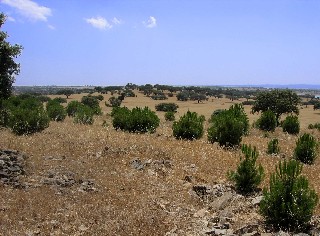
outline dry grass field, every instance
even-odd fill
[[[11,149],[21,151],[27,155],[26,174],[21,180],[26,185],[23,189],[0,184],[0,235],[203,235],[201,217],[194,214],[201,210],[207,205],[192,193],[192,186],[198,184],[208,184],[227,183],[226,172],[235,169],[240,157],[240,150],[224,150],[216,144],[208,143],[206,135],[201,139],[194,141],[176,140],[172,135],[172,122],[165,121],[163,112],[156,112],[162,121],[155,134],[134,134],[116,131],[112,127],[110,115],[111,108],[104,106],[110,95],[104,95],[106,99],[100,103],[104,114],[96,119],[92,126],[74,124],[72,119],[68,118],[62,123],[51,122],[49,128],[40,133],[28,136],[15,136],[7,129],[0,129],[0,149]],[[285,133],[279,128],[273,133],[266,135],[261,131],[251,128],[248,136],[244,137],[242,142],[256,146],[260,154],[258,160],[264,167],[267,176],[260,187],[268,186],[269,173],[274,171],[276,163],[284,158],[289,159],[292,155],[297,137]],[[207,120],[215,109],[227,108],[234,103],[229,100],[214,98],[199,104],[192,101],[180,102],[174,97],[164,102],[176,102],[179,106],[176,119],[188,110],[204,114]],[[310,132],[320,141],[320,131],[307,129],[308,124],[320,122],[320,111],[314,111],[311,106],[300,110],[301,133]],[[320,157],[313,166],[304,166],[303,174],[307,176],[312,187],[320,194]],[[155,101],[137,92],[138,97],[125,99],[122,105],[132,108],[138,106],[148,106],[155,111],[155,105],[164,101]],[[263,222],[256,209],[240,212],[233,224],[234,229],[254,220]],[[266,155],[267,142],[274,137],[278,137],[281,150],[280,156]],[[249,106],[245,108],[252,124],[259,116],[251,114]],[[133,166],[135,160],[147,163],[141,170]],[[75,99],[79,100],[83,95],[71,95],[68,101]],[[207,208],[206,217],[214,216],[215,212]],[[109,127],[101,127],[104,120],[108,123]],[[316,215],[320,215],[320,206],[316,210]]]

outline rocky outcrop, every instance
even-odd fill
[[[0,182],[17,187],[22,187],[23,185],[20,181],[20,177],[25,174],[25,170],[24,167],[26,162],[27,156],[24,154],[18,151],[12,150],[0,150]]]

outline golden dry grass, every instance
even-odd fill
[[[28,136],[16,136],[5,129],[0,129],[0,149],[14,149],[26,153],[29,157],[26,168],[27,174],[23,179],[30,185],[25,189],[15,189],[8,186],[0,185],[0,235],[24,235],[33,233],[40,235],[164,235],[175,227],[182,235],[195,234],[193,214],[203,207],[203,203],[191,194],[192,185],[202,183],[212,184],[217,183],[225,183],[227,171],[236,167],[240,154],[240,150],[224,150],[217,145],[208,143],[205,135],[202,139],[194,141],[185,141],[177,140],[172,137],[171,122],[164,121],[164,113],[156,112],[161,119],[161,125],[154,134],[132,134],[113,130],[109,114],[112,108],[104,107],[104,101],[100,103],[105,115],[97,118],[93,126],[75,125],[70,117],[61,123],[51,122],[50,127],[43,132]],[[268,186],[268,177],[280,159],[291,158],[297,137],[285,134],[279,128],[267,138],[262,131],[251,129],[249,135],[243,138],[243,142],[256,146],[260,153],[259,162],[263,165],[267,177],[261,186]],[[75,175],[75,179],[93,179],[97,192],[80,192],[77,184],[69,188],[58,188],[54,186],[42,184],[42,180],[51,171],[62,173],[71,172]],[[225,99],[215,99],[199,104],[195,102],[179,102],[173,97],[165,102],[176,102],[179,106],[177,117],[189,110],[205,115],[207,120],[215,109],[228,108],[232,103]],[[299,116],[301,123],[301,133],[310,132],[320,141],[320,132],[315,130],[307,130],[307,124],[319,122],[319,113],[310,107],[302,109]],[[320,194],[320,159],[313,165],[304,167],[303,173],[307,176],[315,190]],[[148,106],[154,111],[154,105],[163,101],[156,101],[139,94],[137,98],[126,98],[123,104],[130,108],[137,106]],[[266,154],[267,143],[273,137],[278,137],[280,144],[282,157],[272,157]],[[152,165],[140,171],[133,168],[130,163],[134,159],[160,161],[158,165]],[[245,107],[251,123],[259,117],[250,113],[250,107]],[[192,176],[192,184],[184,180],[185,176]],[[68,100],[79,99],[84,95],[74,95]],[[103,128],[102,123],[105,119],[111,126]],[[162,165],[164,160],[169,160],[170,165]],[[319,206],[315,214],[320,214]],[[105,95],[106,102],[110,95]]]

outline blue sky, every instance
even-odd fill
[[[16,85],[122,85],[129,82],[137,84],[204,85],[297,84],[320,84],[320,0],[89,0],[0,0],[0,11],[9,16],[3,28],[9,35],[9,42],[20,44],[25,48],[18,60],[21,64],[21,73],[16,78]]]

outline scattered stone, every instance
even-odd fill
[[[25,172],[24,168],[27,157],[26,155],[18,151],[12,150],[0,150],[0,182],[11,185],[15,187],[23,187],[23,184],[19,182],[19,178],[20,176],[25,174]]]
[[[194,217],[199,217],[203,218],[208,212],[206,208],[202,208],[204,209],[201,209],[194,214]]]
[[[229,202],[230,202],[234,195],[232,192],[225,192],[222,196],[218,197],[213,201],[210,204],[210,209],[214,211],[220,210],[224,209]]]
[[[259,225],[257,224],[253,224],[251,225],[247,225],[235,231],[235,234],[242,235],[244,234],[257,233],[259,229]]]
[[[192,182],[193,177],[189,175],[188,175],[186,176],[185,176],[184,180],[190,183]]]
[[[133,159],[135,160],[131,161],[131,166],[135,169],[139,170],[143,170],[145,166],[145,162],[144,164],[140,159]]]
[[[89,228],[84,225],[80,225],[79,228],[80,231],[87,231]]]
[[[286,232],[282,231],[280,231],[276,233],[275,236],[290,236],[290,234]]]
[[[261,200],[262,202],[263,196],[259,196],[254,198],[253,198],[251,202],[252,202],[252,205],[257,206],[255,205],[260,205]]]

